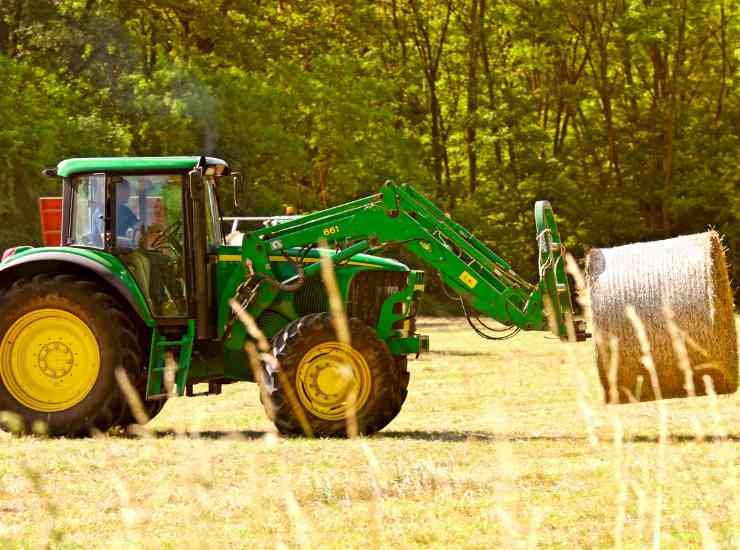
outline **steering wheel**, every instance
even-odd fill
[[[150,247],[153,249],[157,249],[164,248],[166,244],[175,251],[179,253],[180,251],[180,243],[174,237],[176,233],[182,226],[182,222],[178,220],[168,226],[151,242]]]

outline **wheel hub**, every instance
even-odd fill
[[[43,412],[56,412],[65,410],[81,402],[88,394],[97,380],[100,368],[100,350],[96,337],[84,321],[68,311],[54,308],[43,308],[24,314],[11,325],[0,342],[0,379],[11,395],[22,405],[33,410]]]
[[[47,376],[51,378],[58,379],[62,378],[72,370],[74,363],[74,356],[70,347],[61,341],[56,341],[51,343],[44,345],[38,355],[38,359],[37,364],[40,370]]]
[[[297,378],[297,394],[303,406],[313,415],[326,420],[340,420],[346,418],[351,409],[360,410],[365,404],[369,396],[371,387],[371,377],[370,370],[363,356],[351,346],[337,342],[324,342],[313,347],[304,356],[298,365]]]

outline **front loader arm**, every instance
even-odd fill
[[[555,315],[554,333],[562,337],[567,336],[567,317],[572,315],[568,283],[563,270],[563,249],[548,205],[542,208],[544,228],[538,228],[539,240],[549,248],[540,252],[541,278],[536,285],[530,284],[514,272],[511,266],[463,227],[452,220],[427,199],[411,187],[385,184],[380,193],[245,235],[242,254],[245,260],[249,260],[255,276],[264,280],[248,304],[249,313],[256,316],[278,296],[280,285],[288,285],[291,281],[277,281],[270,265],[269,255],[307,247],[323,241],[342,251],[330,258],[338,263],[358,253],[369,252],[391,245],[401,245],[438,270],[445,284],[476,310],[506,325],[529,330],[542,330],[548,327],[545,311],[545,300]],[[314,263],[304,270],[304,277],[310,277],[321,266]]]

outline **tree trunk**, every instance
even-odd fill
[[[477,98],[478,88],[477,77],[478,55],[478,36],[476,23],[478,16],[478,0],[471,0],[470,19],[470,28],[468,46],[468,68],[467,91],[467,112],[465,134],[466,147],[468,160],[469,182],[469,190],[472,196],[475,192],[478,184],[477,179],[477,158],[476,143],[477,121]]]
[[[446,41],[452,9],[451,0],[447,0],[446,5],[446,13],[440,30],[438,43],[434,46],[431,39],[429,29],[425,23],[424,18],[427,14],[422,14],[416,1],[411,2],[414,19],[414,41],[429,89],[428,93],[429,107],[432,125],[431,131],[434,174],[438,195],[443,197],[443,147],[441,141],[441,110],[437,90],[437,83],[439,75],[440,60]]]

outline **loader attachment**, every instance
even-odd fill
[[[583,324],[574,322],[573,307],[570,288],[565,269],[565,258],[566,250],[561,240],[555,219],[553,210],[549,201],[536,201],[535,208],[535,221],[538,247],[539,285],[546,315],[552,332],[562,339],[571,339],[582,340],[587,337]]]

